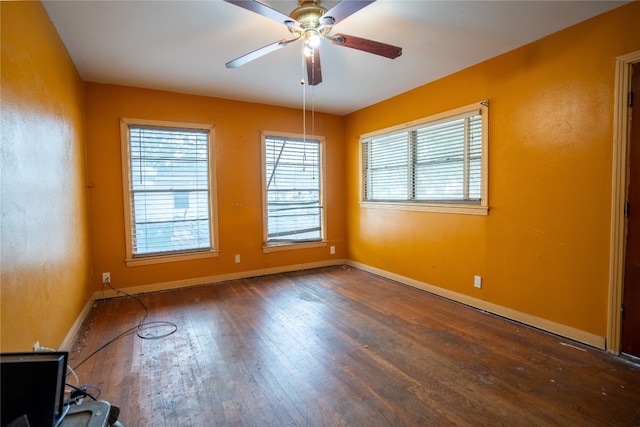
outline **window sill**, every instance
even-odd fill
[[[263,253],[267,253],[283,251],[303,249],[323,247],[327,247],[327,243],[324,241],[318,241],[316,242],[293,243],[275,244],[271,245],[263,246]]]
[[[219,257],[219,250],[209,250],[211,251],[194,252],[171,255],[152,256],[136,258],[126,259],[125,260],[127,267],[166,263],[184,261],[207,258]]]
[[[487,216],[489,212],[489,207],[481,205],[453,204],[439,204],[417,203],[387,202],[360,202],[360,207],[364,208],[415,211],[442,213],[477,215]]]

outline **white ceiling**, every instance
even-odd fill
[[[226,68],[225,63],[260,47],[292,36],[284,25],[221,0],[204,1],[44,1],[45,6],[84,81],[117,84],[301,108],[304,92],[308,109],[313,104],[315,110],[343,115],[435,80],[627,3],[627,1],[482,1],[378,0],[335,25],[332,32],[357,36],[403,47],[403,55],[394,60],[331,44],[324,40],[320,48],[323,82],[317,86],[304,88],[299,82],[305,77],[300,41],[235,69]],[[288,15],[297,5],[295,0],[265,1],[267,5]],[[323,1],[322,5],[329,10],[337,1]]]

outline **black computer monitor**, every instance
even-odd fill
[[[1,402],[0,415],[0,422],[3,427],[14,420],[26,415],[30,427],[53,427],[59,424],[65,413],[64,393],[68,358],[68,352],[35,352],[31,353],[0,353],[0,375],[1,389],[0,398]]]

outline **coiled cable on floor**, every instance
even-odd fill
[[[112,287],[109,281],[106,281],[105,284],[118,294],[123,294],[128,297],[135,300],[144,310],[144,314],[137,325],[121,333],[95,350],[73,367],[73,370],[76,370],[83,364],[96,354],[112,344],[125,337],[135,333],[139,338],[149,340],[156,340],[165,338],[176,332],[178,328],[176,324],[168,321],[145,321],[148,316],[149,311],[145,304],[137,297],[121,290]],[[160,329],[161,333],[153,333],[148,331],[156,331]],[[166,331],[161,331],[163,327]]]

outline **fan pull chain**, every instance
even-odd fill
[[[311,88],[311,98],[312,103],[311,108],[311,117],[312,131],[312,135],[315,135],[315,86],[314,84]],[[315,73],[316,69],[315,64],[315,50],[318,48],[314,48],[312,52],[312,74],[314,83],[316,78]]]
[[[303,172],[305,171],[306,167],[305,168],[306,158],[306,114],[304,111],[304,107],[303,107],[303,111],[304,117],[303,121],[305,125],[304,126],[303,143]],[[304,48],[303,50],[303,75],[304,77],[305,69],[305,65],[306,65],[304,57]],[[305,87],[303,93],[304,93],[305,103],[303,103],[303,106],[306,104],[306,84],[304,85]]]
[[[306,68],[304,49],[304,43],[303,46],[301,58],[303,60],[301,61],[302,69],[301,67],[302,78],[300,82],[303,88],[302,93],[303,102],[302,103],[303,107],[302,111],[303,131],[303,142],[306,142],[306,85],[304,77],[305,75],[305,66]]]
[[[315,130],[315,84],[311,88],[311,117],[312,135],[316,135]],[[316,69],[315,64],[315,51],[316,47],[312,53],[312,71],[314,83],[316,78],[315,73]],[[314,173],[312,177],[315,181],[315,167],[314,169]]]

